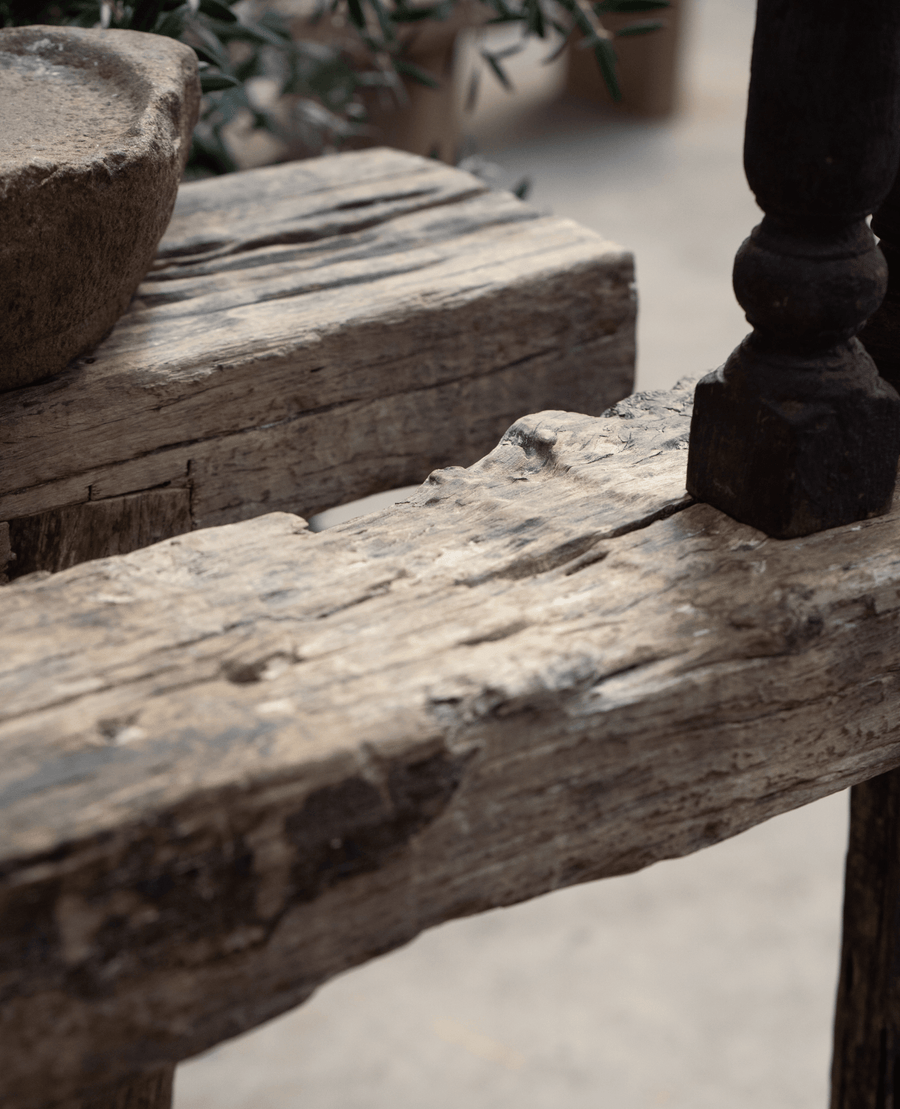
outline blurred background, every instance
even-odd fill
[[[703,853],[660,864],[635,875],[590,884],[434,929],[403,949],[329,982],[306,1006],[178,1068],[175,1109],[652,1109],[821,1109],[827,1102],[831,1023],[838,962],[847,798],[844,793],[776,819]],[[508,186],[531,179],[530,203],[594,229],[636,253],[639,302],[637,388],[658,390],[719,365],[747,330],[729,283],[734,251],[760,216],[742,174],[741,145],[754,11],[753,0],[693,0],[679,9],[672,112],[659,86],[616,109],[561,59],[542,65],[551,48],[541,41],[504,60],[515,92],[482,79],[475,111],[461,116],[463,153],[498,166],[475,165]],[[390,493],[323,514],[314,523],[320,528],[391,502]],[[455,66],[464,74],[474,32],[459,35]],[[511,41],[503,28],[489,40],[501,52]],[[467,79],[460,79],[454,96],[467,95]]]

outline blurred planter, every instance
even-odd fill
[[[387,145],[454,164],[459,155],[463,134],[461,41],[465,33],[485,23],[494,13],[477,0],[458,0],[447,20],[412,22],[400,32],[404,58],[433,77],[439,86],[434,89],[410,78],[402,78],[402,92],[379,87],[361,91],[369,123],[362,135],[342,141],[341,149]],[[572,44],[566,51],[566,92],[650,118],[668,115],[677,105],[684,9],[689,0],[672,0],[671,8],[647,16],[664,20],[667,26],[650,34],[616,39],[614,45],[619,60],[617,68],[623,100],[614,106],[598,69],[594,53]],[[267,79],[253,79],[261,106],[279,118],[286,134],[295,136],[287,143],[260,129],[253,130],[250,113],[226,127],[226,141],[241,169],[310,156],[322,151],[304,146],[299,129],[292,124],[294,98],[286,97],[277,102],[266,95]],[[315,0],[249,0],[249,9],[258,15],[268,7],[288,18],[294,40],[320,42],[337,47],[364,70],[372,61],[355,27],[340,14],[326,14],[314,21]],[[603,23],[613,32],[640,20],[639,14],[603,14]]]
[[[410,78],[401,78],[402,92],[379,87],[362,91],[362,97],[369,120],[365,134],[343,142],[342,149],[387,145],[422,155],[436,157],[451,164],[456,160],[462,139],[462,115],[457,76],[458,39],[461,33],[485,22],[493,14],[475,0],[457,3],[447,20],[412,22],[400,34],[404,58],[435,79],[439,87],[432,88]],[[257,6],[273,8],[289,19],[294,40],[317,41],[340,47],[350,58],[359,60],[361,67],[369,60],[368,51],[352,24],[341,15],[325,15],[317,21],[312,21],[310,0],[257,0]],[[274,160],[276,140],[264,139],[256,156],[240,149],[240,135],[234,132],[229,138],[242,167]],[[278,160],[308,156],[311,152],[298,142],[294,145],[282,146],[277,152]],[[280,113],[287,122],[290,116],[290,104],[282,104]]]
[[[690,0],[672,0],[671,7],[661,12],[648,12],[648,18],[658,18],[667,24],[664,28],[645,35],[616,38],[613,44],[618,59],[617,72],[623,99],[617,103],[613,101],[602,79],[592,50],[579,48],[577,40],[567,50],[566,92],[621,110],[649,117],[662,117],[670,114],[679,107],[681,60],[685,13]],[[632,14],[603,14],[603,23],[612,33],[639,20],[639,16]]]

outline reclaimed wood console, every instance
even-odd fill
[[[438,470],[405,504],[315,535],[298,516],[281,513],[176,537],[142,550],[15,582],[0,592],[4,648],[0,673],[2,962],[0,972],[0,1094],[5,1109],[87,1106],[166,1105],[174,1063],[298,1004],[331,975],[408,941],[435,923],[701,849],[762,820],[900,765],[900,513],[796,540],[776,541],[684,495],[691,388],[637,396],[600,418],[549,411],[517,421],[488,456],[470,468]]]
[[[484,189],[472,176],[386,150],[266,170],[185,188],[171,230],[135,303],[103,345],[56,380],[0,397],[0,530],[12,582],[0,590],[0,1100],[4,1109],[168,1109],[175,1064],[302,1002],[323,982],[443,921],[692,852],[838,789],[855,786],[833,1082],[833,1109],[889,1109],[898,1084],[897,859],[900,821],[900,509],[801,538],[778,541],[685,494],[693,383],[604,408],[628,391],[633,363],[634,297],[630,256],[597,236]],[[418,478],[448,463],[394,509],[314,535],[299,514]]]

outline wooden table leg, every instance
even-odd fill
[[[78,1098],[67,1101],[53,1109],[171,1109],[175,1066],[170,1064],[154,1070],[145,1072],[132,1079],[115,1083]]]
[[[851,789],[851,823],[846,868],[841,965],[835,1019],[831,1109],[900,1109],[900,881],[900,770],[894,770]]]

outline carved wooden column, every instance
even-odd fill
[[[734,270],[735,292],[754,330],[721,369],[703,378],[696,389],[688,468],[688,489],[693,495],[776,537],[797,536],[885,512],[890,505],[900,450],[900,397],[879,375],[855,334],[883,300],[887,267],[864,220],[884,199],[897,173],[900,133],[898,103],[900,60],[900,4],[890,0],[758,0],[745,143],[745,171],[765,217],[738,252]]]

